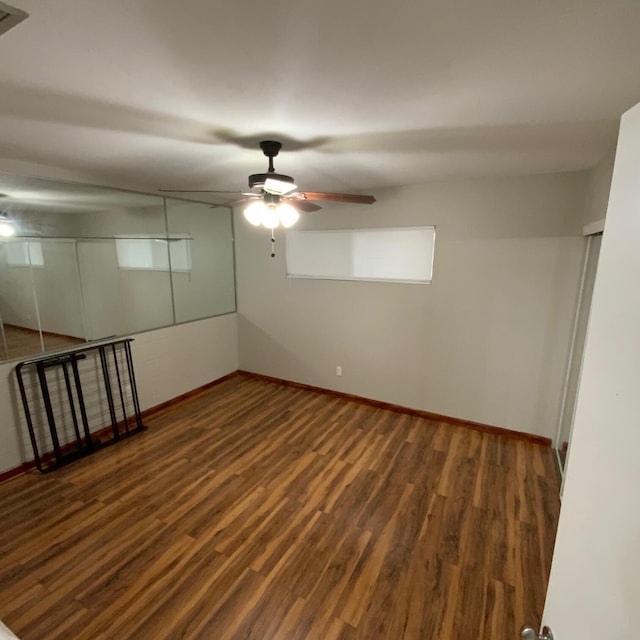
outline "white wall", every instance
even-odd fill
[[[384,283],[287,280],[285,276],[283,233],[278,235],[278,256],[269,258],[269,232],[251,227],[236,211],[236,229],[240,362],[243,369],[470,420],[552,437],[556,428],[583,245],[581,231],[586,173],[495,179],[441,181],[378,193],[378,202],[372,206],[327,206],[320,212],[302,216],[300,228],[340,228],[437,225],[433,284],[424,286]],[[335,377],[335,365],[343,366],[344,377]]]
[[[638,456],[640,449],[640,290],[635,280],[640,270],[640,104],[622,118],[609,204],[594,292],[574,427],[565,480],[563,500],[544,617],[558,640],[581,640],[585,638],[606,638],[610,640],[628,640],[638,636],[637,612],[640,601],[640,502],[638,498],[640,471]]]
[[[137,334],[132,346],[135,369],[141,408],[146,409],[210,382],[238,369],[237,317],[235,313]],[[32,452],[24,449],[19,431],[23,420],[21,403],[13,370],[15,362],[0,364],[0,472],[19,466],[22,462],[33,458]]]
[[[587,225],[596,221],[603,220],[606,216],[615,158],[615,149],[612,149],[589,173],[587,187],[583,221],[583,225]]]
[[[237,315],[233,313],[227,315],[210,318],[138,334],[132,346],[141,406],[143,410],[199,387],[237,370],[239,366],[238,357]]]

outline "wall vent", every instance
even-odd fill
[[[6,4],[6,3],[0,1],[0,36],[27,18],[29,14],[21,10]]]

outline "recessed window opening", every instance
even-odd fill
[[[427,284],[432,281],[435,234],[435,226],[423,227],[382,229],[325,230],[321,231],[297,230],[286,231],[286,247],[287,276],[295,278],[354,280]]]

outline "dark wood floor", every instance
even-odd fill
[[[191,639],[317,639],[514,640],[521,623],[538,624],[543,606],[559,507],[557,478],[551,448],[373,408],[352,401],[238,376],[148,419],[150,430],[45,477],[33,472],[0,485],[0,618],[24,640],[63,638],[100,640]]]

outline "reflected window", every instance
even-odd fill
[[[192,267],[189,238],[185,236],[173,235],[169,237],[116,238],[116,247],[119,269],[136,270],[169,271],[190,272]]]
[[[44,267],[44,262],[43,252],[41,242],[37,241],[29,241],[27,242],[9,242],[6,246],[6,260],[8,266],[29,266]]]

